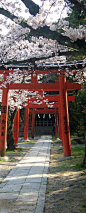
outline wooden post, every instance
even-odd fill
[[[2,97],[1,113],[1,133],[0,148],[0,155],[1,157],[5,157],[6,155],[6,147],[7,133],[7,123],[8,109],[8,86],[7,88],[3,88]],[[4,76],[4,80],[5,82],[7,76],[5,73]]]
[[[57,117],[57,109],[55,107],[55,136],[58,136],[58,130]]]
[[[34,138],[35,125],[35,109],[33,107],[32,116],[32,128],[31,126],[32,134],[32,138]]]
[[[68,107],[67,95],[66,84],[66,79],[64,75],[65,74],[61,74],[59,77],[60,94],[60,101],[61,115],[62,131],[62,140],[64,148],[64,156],[71,156],[71,148],[70,135],[69,122]]]
[[[28,135],[29,121],[29,111],[28,104],[25,109],[25,116],[24,129],[24,140],[28,140]],[[28,102],[29,102],[29,101],[28,100]]]
[[[16,113],[13,125],[13,133],[14,143],[15,147],[18,147],[18,143],[19,129],[19,114],[20,110],[18,109],[17,113]]]
[[[62,141],[62,136],[61,123],[61,114],[60,103],[59,104],[59,136]]]

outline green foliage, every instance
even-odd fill
[[[86,57],[85,54],[85,53],[83,49],[83,53],[78,52],[80,53],[74,52],[73,51],[73,55],[72,53],[68,59],[68,61],[72,61],[77,60],[77,61],[82,60]],[[72,49],[72,48],[71,47],[71,49]]]
[[[82,206],[82,207],[86,207],[86,203],[85,202]]]
[[[77,145],[73,147],[72,146],[71,151],[73,156],[75,156],[79,157],[84,156],[84,147],[81,147]]]
[[[82,164],[84,163],[78,163],[75,165],[75,169],[80,169],[86,167]]]
[[[70,130],[72,134],[75,133],[78,135],[76,136],[84,136],[84,135],[86,131],[86,113],[83,111],[84,107],[85,105],[86,107],[86,82],[84,82],[82,86],[82,89],[74,92],[75,97],[75,101],[73,102],[69,102],[69,109],[70,125]]]
[[[77,28],[81,25],[84,27],[86,24],[86,16],[85,12],[80,9],[82,8],[76,8],[78,7],[74,6],[72,8],[72,13],[70,13],[68,17],[67,16],[66,20],[69,21],[69,27]]]
[[[69,159],[64,160],[66,161],[59,162],[58,169],[70,170],[74,169],[72,170],[82,170],[85,169],[86,168],[83,164],[84,153],[85,151],[84,147],[83,147],[76,145],[75,146],[71,148],[71,151],[73,158]],[[83,173],[84,176],[86,172],[86,171],[84,170]]]
[[[0,162],[6,162],[6,160],[4,160],[0,159]]]

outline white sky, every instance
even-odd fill
[[[41,0],[33,0],[33,2],[34,2],[40,6],[41,6],[42,2]]]

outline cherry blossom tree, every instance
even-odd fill
[[[85,75],[86,53],[86,14],[86,5],[85,0],[42,0],[38,1],[26,0],[1,0],[0,3],[0,48],[1,52],[0,57],[0,69],[10,69],[17,65],[17,69],[14,69],[14,72],[9,74],[6,81],[1,83],[0,88],[2,88],[2,86],[6,87],[6,83],[11,84],[11,82],[18,82],[22,83],[24,82],[28,82],[31,73],[34,73],[40,63],[45,63],[45,67],[47,62],[52,63],[58,63],[62,62],[65,63],[73,57],[75,66],[77,58],[82,61],[83,66],[83,70],[79,71],[76,75],[77,81],[83,81],[83,72]],[[9,94],[9,104],[11,107],[11,110],[14,107],[25,106],[28,95],[28,91],[10,91]],[[68,68],[66,71],[66,76],[70,76],[70,77],[75,79],[75,77]],[[21,70],[18,66],[20,64],[28,67],[29,71],[28,73],[25,69]],[[76,20],[76,27],[74,24],[74,16]],[[15,114],[13,111],[13,120]],[[35,3],[38,2],[39,4]]]
[[[7,33],[4,36],[2,30],[1,37],[1,63],[3,62],[4,64],[20,62],[34,62],[40,58],[46,58],[55,54],[60,55],[64,55],[68,52],[69,56],[69,50],[72,54],[73,51],[78,52],[78,56],[86,50],[86,42],[85,44],[86,37],[86,33],[85,26],[80,24],[75,28],[71,27],[69,21],[65,21],[65,17],[70,17],[70,15],[76,6],[81,10],[78,13],[78,17],[80,21],[80,17],[84,16],[83,18],[84,22],[85,16],[84,14],[86,10],[85,1],[78,1],[58,0],[56,1],[52,0],[40,1],[40,6],[35,3],[31,0],[27,1],[26,0],[22,1],[18,1],[2,0],[0,4],[1,8],[0,7],[1,20],[0,18],[1,27],[1,31],[4,25]],[[63,45],[67,48],[65,53],[65,51],[61,53],[61,49],[63,49]],[[55,18],[52,17],[55,16]],[[72,47],[72,52],[71,50]]]

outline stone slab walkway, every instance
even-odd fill
[[[49,161],[51,144],[51,136],[42,136],[35,144],[26,154],[16,166],[12,169],[8,175],[0,185],[0,213],[43,213],[44,206],[45,200],[45,195],[47,180],[47,174],[49,165]]]

